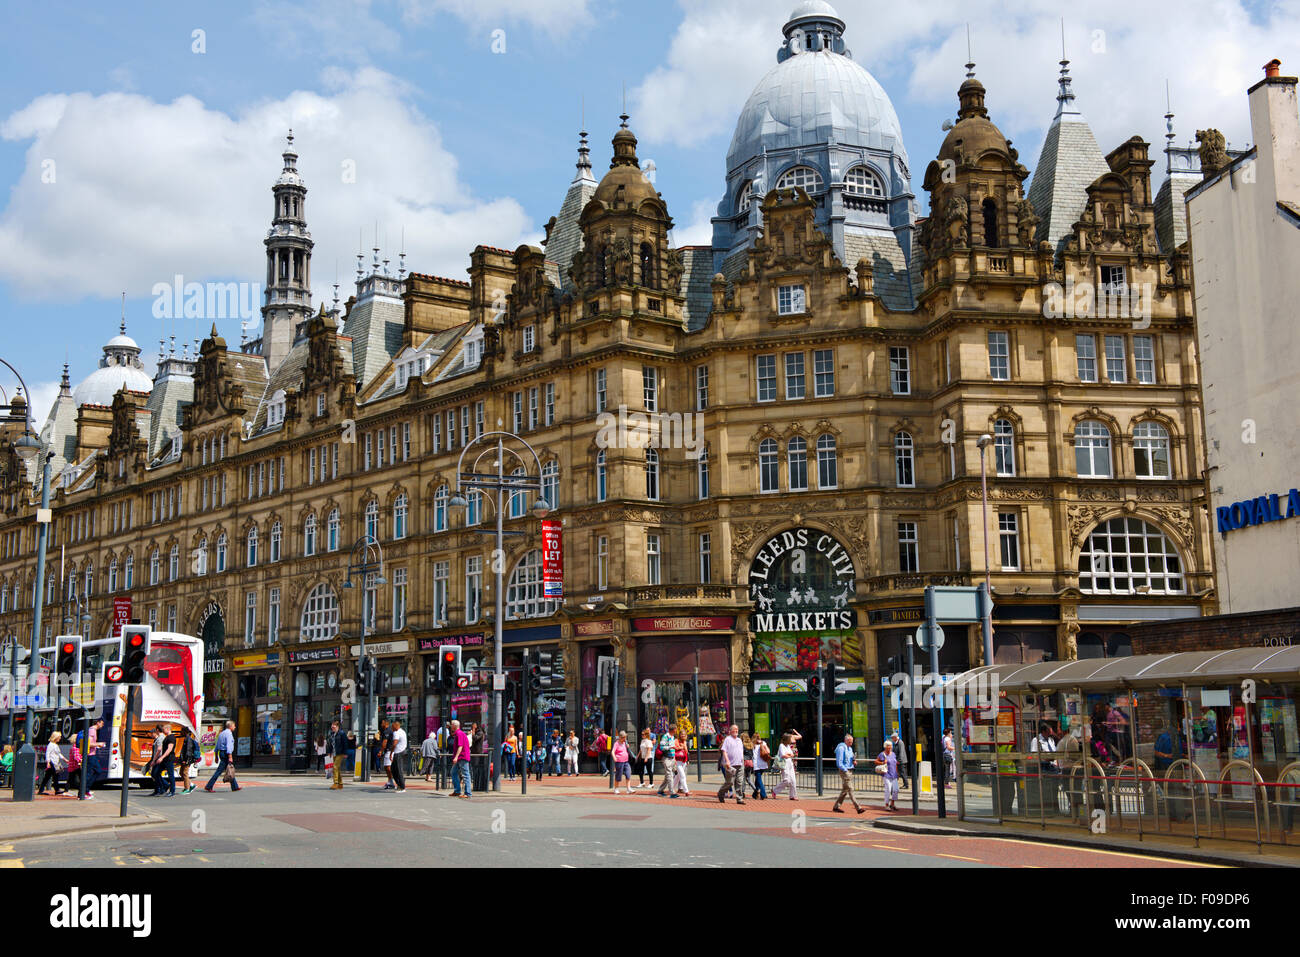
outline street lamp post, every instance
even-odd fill
[[[362,580],[362,619],[360,631],[360,653],[358,661],[360,667],[364,667],[367,658],[366,637],[371,618],[369,578],[375,573],[374,585],[387,584],[383,574],[384,559],[381,544],[372,536],[368,534],[357,540],[351,551],[345,588],[353,588],[353,577],[360,576]],[[360,732],[358,736],[358,747],[360,754],[363,782],[370,781],[370,750],[368,744],[368,717],[373,698],[371,691],[375,681],[373,669],[367,669],[370,676],[366,689],[365,702],[361,709]]]
[[[532,490],[540,494],[530,511],[540,519],[549,514],[550,506],[541,496],[541,462],[534,449],[520,436],[502,430],[479,435],[463,448],[457,467],[457,492],[448,505],[462,511],[469,503],[462,493],[467,489],[495,493],[496,522],[493,561],[495,576],[494,654],[492,708],[489,726],[492,730],[492,789],[500,791],[500,756],[504,741],[504,729],[501,686],[504,682],[503,659],[504,582],[504,536],[523,535],[522,531],[506,532],[503,526],[506,497]],[[507,474],[504,463],[507,455],[519,462],[524,474]],[[495,453],[495,472],[485,472],[480,469],[482,459]],[[481,447],[472,460],[470,471],[465,470],[466,455],[477,446]],[[517,443],[527,450],[526,457],[506,442]],[[536,478],[527,469],[531,463],[536,469]]]
[[[43,608],[45,568],[48,530],[50,521],[50,492],[52,451],[45,451],[43,461],[40,508],[37,514],[37,563],[32,635],[29,659],[29,676],[32,668],[39,667],[38,651]],[[15,757],[13,768],[13,801],[18,802],[34,801],[36,756],[32,742],[35,713],[28,694],[25,721],[24,743]],[[24,464],[30,467],[43,450],[35,435],[30,406],[30,391],[16,369],[8,361],[0,360],[17,377],[27,400],[25,404],[26,421],[23,435],[15,442],[15,450]],[[16,676],[17,653],[15,649],[12,665]],[[11,725],[13,709],[11,701]]]
[[[989,553],[989,527],[986,458],[986,450],[993,441],[993,436],[984,433],[976,442],[980,452],[982,505],[984,540],[984,553],[985,577],[983,603],[982,626],[985,664],[990,666],[994,663],[993,657],[991,580]]]

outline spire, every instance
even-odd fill
[[[1075,96],[1072,89],[1072,79],[1070,75],[1070,61],[1066,52],[1065,29],[1063,17],[1061,21],[1062,39],[1062,55],[1060,75],[1058,79],[1058,107],[1055,119],[1059,121],[1065,115],[1082,116],[1075,104]]]
[[[967,22],[966,27],[968,51],[968,61],[966,64],[967,73],[966,75],[968,79],[975,79],[975,68],[976,64],[973,60],[973,51],[970,26]]]
[[[970,27],[967,23],[968,61],[965,65],[966,69],[966,78],[959,89],[959,120],[975,117],[987,118],[988,114],[985,104],[986,89],[976,77],[971,42]]]
[[[71,391],[69,372],[69,365],[66,361],[63,365],[62,376],[60,386],[60,393],[66,393],[70,395]]]
[[[1176,137],[1174,130],[1174,122],[1175,115],[1172,109],[1170,86],[1169,80],[1166,79],[1166,88],[1167,112],[1164,117],[1167,131],[1165,137],[1167,141],[1166,150],[1167,158],[1169,153],[1174,147],[1174,141]],[[1172,165],[1168,165],[1167,172],[1172,172]]]
[[[285,150],[282,155],[284,162],[284,172],[296,172],[296,163],[298,155],[293,146],[294,138],[292,129],[290,128],[286,138],[287,144]]]
[[[121,335],[125,335],[126,328],[125,325],[125,303],[126,293],[122,292],[121,309],[121,318],[119,330]]]

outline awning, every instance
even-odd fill
[[[1262,682],[1300,682],[1300,645],[1282,648],[1251,647],[1217,651],[1204,651],[1071,661],[984,666],[958,676],[947,686],[957,693],[985,693],[995,679],[999,691],[1015,693],[1041,693],[1078,688],[1129,688],[1236,683],[1247,678]]]

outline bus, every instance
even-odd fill
[[[151,632],[145,682],[134,695],[130,748],[122,740],[124,710],[129,686],[121,684],[103,684],[95,677],[71,692],[74,701],[88,704],[92,721],[102,717],[105,721],[93,770],[96,783],[121,782],[125,772],[130,782],[151,785],[145,766],[153,755],[153,727],[160,725],[173,732],[186,728],[199,739],[203,750],[198,769],[215,767],[213,728],[203,720],[204,647],[201,638],[166,632]],[[81,706],[58,708],[48,704],[34,708],[36,721],[32,742],[38,753],[38,766],[44,766],[43,749],[53,731],[60,731],[65,741],[75,738],[85,728]],[[35,691],[48,686],[48,676],[40,676]],[[26,717],[20,710],[14,715],[20,730]],[[107,661],[118,660],[115,651]]]

